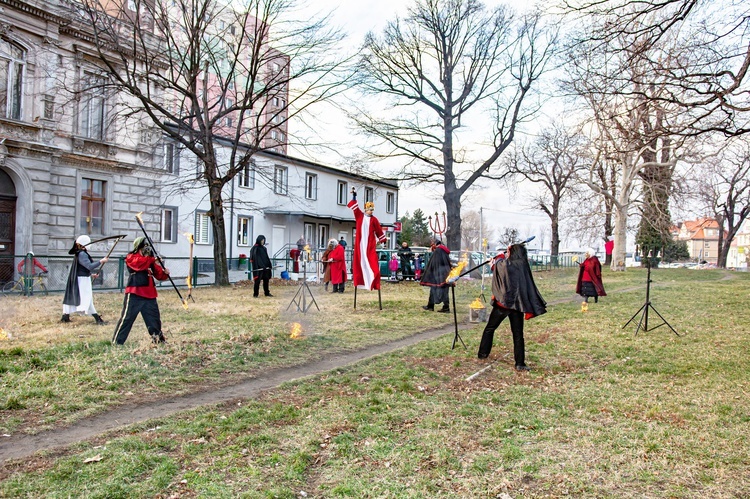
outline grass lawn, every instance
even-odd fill
[[[579,300],[573,300],[574,269],[534,274],[544,297],[551,303],[547,314],[526,323],[527,360],[533,372],[514,372],[509,325],[500,325],[489,361],[475,359],[482,325],[461,334],[470,348],[450,350],[451,337],[446,336],[304,381],[288,384],[257,399],[205,408],[135,426],[57,454],[13,464],[0,483],[1,497],[497,497],[506,492],[512,497],[749,497],[750,349],[750,275],[713,270],[661,269],[653,271],[652,303],[681,335],[677,337],[666,326],[634,336],[635,324],[621,328],[643,303],[646,270],[630,269],[625,274],[605,271],[604,280],[609,295],[582,314]],[[249,288],[195,289],[197,303],[185,311],[166,288],[159,299],[169,344],[152,348],[142,324],[137,324],[124,348],[108,344],[122,297],[117,294],[95,296],[97,307],[111,325],[97,328],[91,318],[75,318],[73,325],[58,324],[61,296],[2,300],[0,355],[0,434],[31,433],[60,426],[128,401],[154,399],[252,376],[268,368],[301,363],[327,352],[350,350],[388,341],[451,322],[452,315],[422,312],[427,290],[412,284],[383,284],[383,311],[378,310],[377,294],[358,292],[358,310],[352,310],[352,292],[333,296],[313,287],[321,310],[296,315],[285,310],[297,288],[273,286],[274,299],[253,299]],[[462,319],[468,315],[468,303],[480,293],[477,283],[461,282],[455,293]],[[288,338],[292,322],[303,324],[302,339]],[[660,323],[652,312],[649,326]]]

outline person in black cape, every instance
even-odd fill
[[[525,348],[523,332],[524,320],[546,313],[546,304],[535,284],[528,261],[527,251],[524,244],[515,244],[508,247],[507,258],[503,261],[498,261],[494,266],[492,284],[492,310],[482,336],[478,352],[478,358],[483,359],[488,357],[492,348],[494,333],[497,328],[505,318],[509,318],[514,344],[514,358],[516,370],[529,370],[525,362]]]
[[[259,295],[259,290],[261,281],[263,285],[264,295],[269,297],[273,296],[270,292],[269,287],[269,283],[272,273],[272,263],[269,257],[265,244],[266,239],[264,235],[260,235],[256,238],[256,242],[250,252],[249,259],[252,266],[252,274],[254,282],[254,291],[253,296],[257,298]]]
[[[98,315],[93,302],[93,293],[91,276],[99,270],[103,264],[109,260],[105,257],[95,263],[85,247],[92,242],[88,235],[81,235],[76,240],[73,246],[68,253],[74,256],[67,281],[63,299],[63,313],[60,321],[66,323],[71,322],[70,315],[74,313],[82,313],[93,317],[97,325],[105,325],[105,321]]]
[[[438,239],[434,239],[432,247],[432,253],[426,265],[420,280],[420,285],[425,286],[429,286],[430,290],[428,305],[421,307],[425,310],[434,310],[435,304],[443,303],[442,308],[437,312],[447,313],[450,311],[449,304],[449,288],[453,284],[446,281],[452,267],[450,260],[450,250]]]

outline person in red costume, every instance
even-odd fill
[[[605,248],[605,266],[609,266],[612,262],[612,258],[614,247],[614,236],[609,236],[604,246]]]
[[[34,269],[39,268],[42,273],[47,273],[48,269],[36,258],[33,252],[28,252],[27,258],[21,259],[17,266],[17,268],[19,275],[24,275],[24,267],[29,256],[31,260],[31,264],[30,275],[33,275]]]
[[[333,245],[328,257],[330,273],[330,281],[333,285],[333,293],[343,293],[344,291],[347,278],[345,255],[344,246],[332,239],[329,243],[329,245]]]
[[[586,249],[585,260],[579,265],[579,273],[576,288],[576,293],[584,297],[584,303],[588,303],[589,297],[594,297],[596,303],[599,296],[606,296],[602,281],[601,272],[601,265],[592,248]]]
[[[125,343],[136,318],[140,313],[154,343],[165,343],[165,338],[161,329],[161,323],[160,314],[156,298],[158,294],[155,285],[154,278],[163,281],[169,279],[169,270],[161,267],[152,253],[147,241],[143,236],[134,240],[133,251],[127,255],[125,263],[129,273],[129,277],[125,291],[125,295],[122,313],[115,329],[112,340],[114,344],[121,345]]]
[[[352,272],[353,285],[362,289],[375,290],[380,290],[380,271],[376,248],[376,243],[384,243],[386,239],[385,235],[377,218],[373,216],[374,203],[370,202],[365,203],[364,213],[358,205],[356,191],[352,189],[352,199],[347,206],[353,211],[356,223],[356,235],[353,247]]]

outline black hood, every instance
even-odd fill
[[[258,245],[264,245],[266,239],[264,235],[260,235],[258,236],[257,236],[255,244]]]

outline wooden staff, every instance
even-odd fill
[[[156,259],[162,267],[162,268],[166,268],[159,254],[158,254],[150,237],[146,231],[141,217],[141,212],[135,215],[138,224],[142,230],[146,239],[150,246]],[[168,278],[173,287],[182,303],[183,308],[187,310],[188,306],[187,302],[182,296],[179,290],[174,282],[168,274]]]

